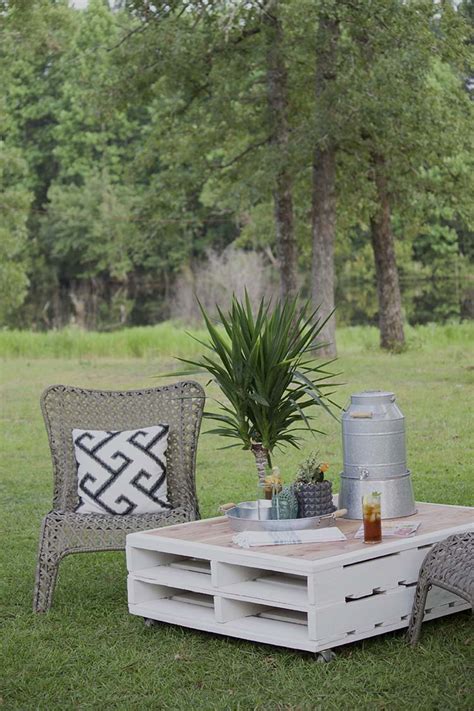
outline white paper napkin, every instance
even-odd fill
[[[264,531],[247,531],[239,533],[232,538],[233,542],[239,546],[245,548],[257,546],[288,545],[310,543],[330,542],[342,540],[346,540],[346,536],[335,526],[318,529],[308,529],[297,531],[280,531],[276,532]]]
[[[421,522],[399,523],[390,524],[383,522],[382,525],[382,537],[398,537],[405,538],[414,536]],[[362,524],[353,537],[357,539],[362,539],[364,536],[364,528]]]

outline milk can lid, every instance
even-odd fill
[[[367,404],[370,402],[395,402],[395,395],[393,392],[377,390],[368,390],[357,393],[351,394],[351,399],[352,403],[357,404],[365,403]]]

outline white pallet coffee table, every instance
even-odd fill
[[[353,537],[361,521],[340,520],[338,524],[348,540],[321,544],[263,547],[242,550],[231,542],[233,534],[225,518],[221,517],[127,535],[128,597],[130,613],[146,618],[264,643],[315,652],[408,626],[419,568],[430,546],[450,535],[474,529],[474,508],[418,503],[418,514],[405,520],[421,522],[416,536],[405,539],[386,538],[380,544],[366,545]],[[425,618],[429,620],[469,608],[465,601],[453,594],[433,588],[428,595]]]

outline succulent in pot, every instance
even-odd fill
[[[191,368],[180,374],[207,372],[224,397],[224,401],[219,401],[220,412],[205,412],[204,417],[214,420],[219,425],[207,432],[220,435],[235,441],[228,446],[239,446],[253,453],[260,485],[264,488],[266,469],[272,468],[272,453],[275,447],[300,446],[299,430],[307,428],[312,433],[320,432],[313,424],[315,406],[334,416],[330,408],[337,405],[330,398],[336,384],[332,380],[335,375],[327,368],[333,361],[319,363],[315,361],[318,337],[325,322],[307,303],[300,307],[297,298],[288,298],[273,304],[262,299],[255,312],[246,291],[243,301],[233,297],[229,311],[225,313],[216,305],[219,318],[217,324],[200,304],[201,311],[208,334],[208,341],[199,341],[206,351],[198,360],[179,358]]]
[[[324,480],[324,475],[329,467],[328,464],[319,460],[318,452],[313,452],[300,466],[297,473],[294,487],[298,503],[298,516],[301,518],[320,516],[332,513],[336,508],[333,503],[332,494],[332,483],[328,480]]]

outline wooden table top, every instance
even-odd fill
[[[416,535],[407,539],[387,537],[379,544],[368,546],[359,539],[354,539],[354,535],[361,525],[361,520],[337,519],[337,525],[346,536],[347,540],[334,542],[288,545],[260,546],[245,550],[246,554],[262,554],[313,561],[360,551],[377,550],[377,556],[384,554],[384,549],[392,548],[395,541],[408,541],[415,542],[418,538],[422,546],[425,534],[433,534],[463,526],[465,530],[474,524],[474,508],[417,502],[417,514],[404,518],[396,519],[389,522],[420,523]],[[224,515],[216,518],[208,519],[142,532],[147,535],[208,546],[214,546],[243,551],[231,541],[235,534]]]

